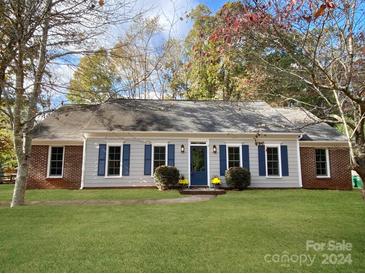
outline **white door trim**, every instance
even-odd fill
[[[188,178],[189,182],[188,187],[192,186],[191,185],[191,146],[202,146],[207,147],[207,171],[207,185],[210,189],[211,188],[210,177],[210,166],[209,147],[210,149],[209,143],[209,139],[188,139]],[[202,142],[199,144],[195,144],[192,142]],[[202,143],[205,142],[205,144]]]

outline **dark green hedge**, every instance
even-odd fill
[[[157,187],[161,190],[165,190],[177,187],[180,175],[179,171],[176,167],[170,166],[160,166],[155,170],[154,177],[155,183]]]
[[[250,185],[251,181],[251,175],[249,170],[244,168],[238,167],[230,167],[226,172],[225,177],[227,185],[235,189],[241,190],[245,189]]]

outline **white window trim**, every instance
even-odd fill
[[[60,145],[62,146],[54,145],[56,146],[49,146],[48,153],[47,173],[47,178],[63,178],[64,172],[64,166],[65,150],[65,146]],[[62,174],[60,175],[50,175],[50,168],[51,156],[51,152],[53,147],[62,147],[63,149],[62,167]]]
[[[316,178],[331,178],[330,170],[330,166],[329,149],[327,148],[315,148],[317,149],[321,149],[325,150],[326,159],[326,163],[327,175],[317,175],[316,173]]]
[[[228,171],[229,167],[229,152],[228,154],[229,147],[239,147],[240,159],[240,167],[243,167],[243,161],[242,148],[242,144],[226,144],[226,166]]]
[[[154,164],[154,148],[157,147],[163,147],[164,145],[165,149],[165,166],[167,166],[168,158],[168,144],[166,143],[152,143],[152,147],[151,160],[151,177],[155,176],[154,175],[154,168],[153,170]]]
[[[281,159],[281,145],[279,144],[269,144],[265,145],[265,160],[266,174],[266,178],[282,178],[282,174]],[[270,147],[274,147],[278,148],[278,161],[279,175],[268,175],[268,166],[267,159],[268,161],[267,152],[267,148],[272,148]]]
[[[106,156],[105,170],[105,174],[104,178],[121,178],[122,176],[122,169],[123,149],[123,143],[107,143]],[[120,174],[118,175],[108,175],[108,171],[109,153],[109,148],[110,146],[115,147],[113,146],[118,146],[121,148],[120,159]]]
[[[84,158],[86,158],[87,144],[87,139],[83,133],[83,149],[82,164],[81,181],[80,189],[82,189],[84,188],[85,170],[86,159]]]
[[[299,139],[300,139],[301,139],[302,135],[301,134],[300,138],[299,138],[298,137],[297,144],[297,163],[298,173],[298,177],[299,187],[302,187],[303,186],[302,181],[302,176],[301,163],[300,150],[300,146]]]

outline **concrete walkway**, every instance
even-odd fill
[[[179,198],[159,199],[141,199],[119,200],[62,200],[46,201],[48,200],[42,201],[30,201],[26,202],[26,205],[138,205],[142,204],[143,205],[166,204],[176,204],[193,203],[211,200],[217,196],[215,195],[193,195],[186,197]],[[0,206],[8,206],[11,204],[8,202],[0,202]]]

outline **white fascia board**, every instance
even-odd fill
[[[234,139],[240,138],[241,139],[251,139],[257,135],[257,132],[177,132],[155,131],[96,131],[84,131],[85,135],[89,138],[110,138],[123,136],[126,138],[144,137],[159,138],[163,137],[174,138],[179,138],[183,137],[188,138],[199,138],[210,139],[215,138],[219,139],[223,138]],[[274,132],[272,133],[260,133],[260,140],[270,139],[274,138],[275,139],[297,140],[302,133],[297,132],[291,133],[278,133]]]
[[[349,145],[347,141],[332,141],[328,140],[330,141],[299,141],[300,148],[301,147],[313,147],[317,148],[324,147],[334,147],[349,148]]]
[[[52,145],[56,146],[59,145],[78,146],[83,145],[83,141],[82,139],[78,140],[60,139],[55,140],[53,139],[33,139],[32,141],[32,145]]]

